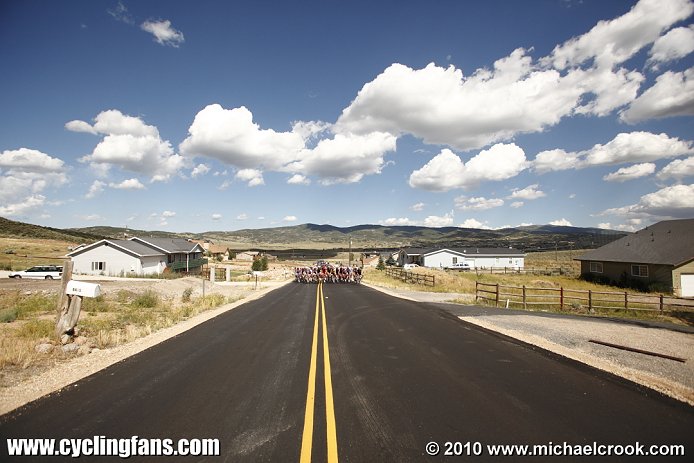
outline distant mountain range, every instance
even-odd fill
[[[311,224],[259,229],[248,229],[233,231],[212,231],[200,233],[178,233],[163,231],[153,231],[104,226],[64,229],[45,227],[12,221],[0,217],[0,236],[54,239],[76,242],[89,242],[104,238],[119,238],[138,236],[185,238],[206,240],[238,250],[247,249],[281,250],[286,249],[348,249],[351,240],[353,249],[395,249],[403,247],[433,247],[437,246],[460,247],[512,247],[527,251],[595,248],[625,236],[624,232],[603,229],[545,225],[537,225],[495,230],[441,227],[362,225],[347,227]]]

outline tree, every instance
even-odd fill
[[[385,265],[384,261],[382,256],[379,256],[379,260],[376,268],[378,269],[376,270],[383,270],[386,268]]]
[[[253,261],[252,268],[253,271],[263,271],[268,270],[268,260],[266,256],[261,257],[263,258],[257,258]]]

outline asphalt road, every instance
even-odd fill
[[[306,460],[308,451],[314,461],[374,462],[457,461],[593,461],[587,457],[506,458],[489,456],[486,444],[554,444],[589,445],[682,444],[689,455],[676,458],[611,456],[601,461],[689,461],[694,451],[694,409],[626,381],[465,323],[439,306],[396,299],[360,285],[324,285],[322,299],[316,285],[290,284],[214,319],[0,419],[0,461],[59,461],[55,458],[7,458],[5,438],[129,438],[134,435],[149,438],[219,438],[220,457],[188,457],[179,461],[282,462]],[[443,453],[446,442],[460,442],[461,457],[428,456],[424,449],[428,442],[438,442]],[[482,449],[480,456],[466,455]]]

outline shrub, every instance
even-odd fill
[[[6,309],[0,309],[0,323],[7,323],[12,322],[16,320],[18,315],[17,310],[16,308],[8,308]]]
[[[193,289],[194,288],[190,287],[184,290],[181,299],[183,303],[187,303],[190,302]]]
[[[104,300],[103,294],[95,298],[83,298],[82,305],[82,310],[90,313],[105,312],[110,312],[114,310],[109,303]]]
[[[262,258],[254,260],[253,264],[252,265],[252,270],[255,271],[264,271],[268,269],[268,260],[266,256],[263,256]]]
[[[155,292],[151,290],[147,290],[147,291],[143,293],[136,296],[131,303],[131,307],[142,308],[153,308],[159,306],[160,300],[159,295]]]
[[[53,336],[55,325],[54,321],[48,320],[35,319],[25,322],[17,331],[17,335],[22,338],[29,339],[39,339]]]

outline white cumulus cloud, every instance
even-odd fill
[[[411,173],[409,181],[410,186],[432,191],[446,191],[458,188],[472,188],[483,182],[504,180],[514,177],[527,168],[528,164],[522,149],[514,144],[495,144],[487,150],[481,151],[464,163],[461,158],[448,149],[444,149],[436,156],[421,168]]]
[[[515,199],[532,200],[547,196],[543,191],[539,190],[539,184],[534,184],[522,189],[514,189],[508,199]]]
[[[504,202],[503,199],[494,198],[474,197],[469,198],[464,196],[459,196],[454,199],[454,202],[456,209],[463,210],[485,210],[503,206]]]
[[[310,179],[303,175],[299,174],[295,174],[287,180],[287,184],[298,185],[307,185],[311,183]]]
[[[558,69],[580,65],[586,62],[594,61],[599,68],[608,68],[623,63],[632,57],[641,49],[657,40],[663,32],[670,28],[674,24],[690,16],[694,10],[694,5],[688,0],[640,0],[630,11],[615,19],[606,21],[601,21],[588,32],[578,37],[572,39],[554,49],[550,57],[545,59],[546,64],[552,63]]]
[[[614,215],[627,218],[636,219],[641,219],[645,217],[660,218],[690,218],[694,216],[694,184],[687,185],[676,185],[663,188],[655,192],[647,194],[641,197],[638,203],[617,208],[612,208],[604,211],[599,215]]]
[[[639,178],[653,174],[656,169],[656,165],[652,163],[643,163],[623,168],[604,176],[602,180],[614,182],[623,182]]]
[[[694,156],[681,160],[674,160],[666,166],[658,173],[657,177],[662,180],[673,178],[679,181],[687,177],[694,177]]]
[[[145,189],[145,187],[139,180],[135,178],[131,178],[123,181],[119,183],[109,183],[109,187],[116,189],[132,190],[136,190]]]
[[[178,48],[185,40],[183,33],[172,27],[170,20],[153,20],[151,21],[146,21],[140,25],[141,29],[152,34],[155,41],[161,45],[166,45]]]
[[[681,140],[676,137],[671,137],[664,133],[658,134],[639,131],[640,132],[621,133],[607,143],[595,145],[589,149],[577,152],[568,152],[558,149],[540,152],[532,163],[533,169],[539,173],[551,171],[583,168],[591,166],[606,165],[640,162],[645,163],[694,153],[694,144],[690,141]]]
[[[563,218],[549,222],[550,225],[559,226],[572,226],[572,223],[566,219],[564,218]]]
[[[67,169],[61,159],[53,157],[40,151],[26,148],[20,148],[16,150],[6,150],[0,153],[0,215],[9,216],[19,216],[30,213],[46,204],[45,190],[49,188],[57,188],[68,182]]]
[[[255,169],[241,169],[236,173],[235,178],[242,181],[247,182],[248,186],[251,187],[263,185],[265,184],[263,176],[262,171]]]
[[[200,163],[191,172],[191,176],[194,178],[205,175],[206,174],[210,171],[210,168],[205,164]]]
[[[651,119],[658,119],[676,116],[689,116],[694,115],[694,67],[681,72],[668,71],[658,76],[654,85],[649,88],[631,103],[629,107],[620,114],[621,121],[632,124]]]
[[[91,126],[94,132],[104,136],[91,153],[80,160],[88,163],[99,173],[105,174],[111,167],[115,166],[127,171],[150,176],[152,181],[162,181],[167,180],[187,165],[186,160],[182,156],[175,154],[170,142],[161,139],[157,127],[145,124],[140,118],[126,115],[117,110],[110,110],[102,112],[96,116],[95,123]],[[72,121],[65,125],[69,131],[81,126],[80,132],[89,125],[83,121]]]
[[[98,180],[95,180],[90,187],[89,190],[85,196],[88,199],[94,198],[103,192],[106,185],[106,183]]]
[[[664,63],[676,60],[686,56],[694,51],[694,24],[687,27],[680,27],[672,29],[655,41],[649,53],[650,57],[649,62],[657,69],[659,63]]]
[[[463,223],[457,225],[462,228],[483,229],[490,229],[490,227],[484,223],[477,220],[473,218],[468,218],[470,219],[466,219]]]

